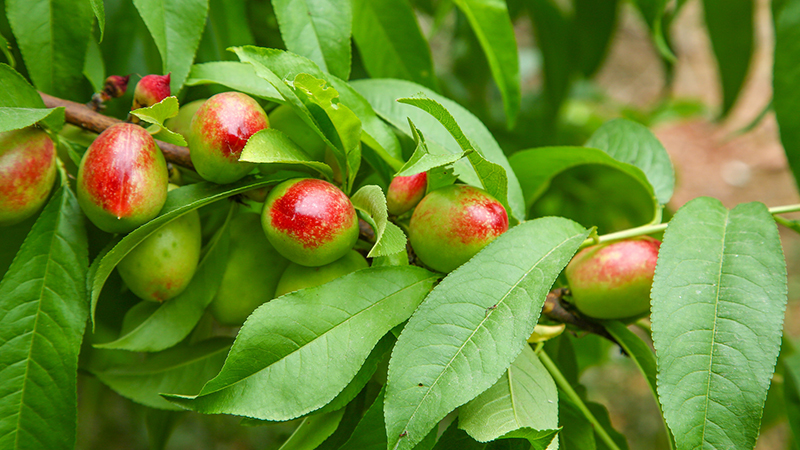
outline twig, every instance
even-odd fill
[[[574,326],[580,329],[600,336],[618,345],[620,344],[606,331],[604,327],[594,322],[588,321],[576,315],[564,307],[562,303],[562,297],[568,293],[568,289],[564,288],[557,288],[548,293],[543,307],[542,314],[555,321]]]

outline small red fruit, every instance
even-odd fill
[[[578,310],[588,316],[600,319],[618,319],[636,316],[646,313],[650,308],[650,293],[661,241],[647,237],[588,247],[579,252],[567,266],[565,273],[572,295],[573,301]]]
[[[424,197],[414,211],[409,226],[409,241],[420,260],[431,268],[441,272],[450,272],[467,261],[497,237],[508,229],[508,218],[506,210],[499,201],[481,189],[466,185],[451,185],[433,191]]]
[[[421,200],[424,196],[427,188],[427,172],[420,172],[422,173],[404,177],[398,176],[393,179],[388,189],[387,198],[387,205],[389,214],[396,215],[401,215],[415,207]]]
[[[317,267],[333,262],[345,255],[354,245],[359,236],[358,220],[353,206],[348,197],[334,185],[325,181],[316,179],[293,179],[284,182],[274,188],[266,199],[262,215],[262,225],[268,239],[279,253],[291,261],[304,266]]]
[[[166,75],[148,75],[142,78],[137,84],[134,92],[134,96],[132,110],[151,106],[170,96],[170,73]]]
[[[255,167],[252,163],[239,162],[239,158],[244,147],[250,136],[261,130],[269,127],[267,115],[258,103],[248,95],[236,92],[224,92],[213,96],[206,101],[195,114],[190,125],[189,144],[191,158],[197,172],[206,180],[221,184],[232,183],[242,178]]]
[[[168,174],[164,158],[151,136],[140,126],[128,123],[120,123],[108,128],[90,145],[81,162],[78,174],[77,190],[79,203],[87,217],[101,230],[112,233],[126,233],[155,217],[162,208],[167,196]]]
[[[56,169],[56,157],[53,142],[45,132],[35,126],[22,129],[0,133],[0,225],[5,226],[20,222],[36,213],[45,203],[55,181]]]

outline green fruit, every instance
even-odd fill
[[[12,225],[20,222],[36,213],[45,203],[55,181],[56,169],[56,152],[52,141],[44,131],[33,127],[0,133],[0,226]]]
[[[221,284],[209,308],[216,320],[222,324],[230,326],[239,326],[261,304],[275,297],[275,292],[278,281],[290,262],[282,257],[267,240],[263,232],[258,214],[250,213],[243,213],[236,216],[230,223],[231,240],[228,260]]]
[[[174,117],[167,120],[165,124],[167,128],[176,133],[180,134],[188,141],[189,139],[191,122],[194,115],[200,108],[206,100],[201,99],[199,100],[195,100],[180,107],[178,114]]]
[[[329,264],[318,267],[308,267],[293,263],[291,263],[280,278],[275,295],[277,297],[287,293],[307,288],[316,287],[348,274],[369,267],[366,259],[360,254],[354,250],[351,250],[341,258]]]
[[[500,202],[481,189],[465,185],[451,185],[433,191],[424,197],[416,207],[409,224],[409,241],[419,259],[432,269],[442,272],[450,272],[467,261],[497,237],[508,229],[508,219],[506,211]]]
[[[98,136],[83,156],[78,172],[77,189],[79,203],[86,216],[101,230],[111,233],[127,233],[158,215],[167,198],[168,174],[165,159],[150,134],[140,126],[128,123],[120,123],[110,127]]]
[[[326,144],[309,125],[308,125],[287,105],[283,105],[274,109],[269,115],[269,122],[271,127],[281,131],[305,151],[313,160],[322,161],[325,155]]]
[[[333,184],[317,179],[301,178],[286,181],[275,187],[267,197],[262,214],[262,226],[270,242],[284,257],[298,264],[313,267],[328,264],[344,256],[354,245],[359,236],[358,220],[353,206],[348,197]]]
[[[394,177],[390,184],[387,194],[387,206],[389,214],[396,215],[400,215],[414,208],[421,200],[424,196],[427,188],[427,172],[420,172],[422,173],[404,177]]]
[[[117,267],[120,275],[125,283],[133,293],[143,300],[163,302],[175,297],[185,290],[197,269],[201,247],[201,226],[198,211],[192,211],[164,225],[140,243],[121,260]]]
[[[246,94],[235,92],[224,92],[211,97],[197,110],[191,122],[188,142],[192,162],[198,174],[208,181],[221,184],[232,183],[242,178],[256,167],[251,163],[239,162],[239,157],[250,136],[261,130],[270,127],[267,115],[257,102]]]
[[[577,254],[567,266],[565,273],[572,295],[572,300],[579,311],[588,316],[600,319],[621,319],[645,314],[650,308],[650,294],[660,245],[660,241],[647,237],[637,239],[622,241],[588,247]]]

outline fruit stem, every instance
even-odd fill
[[[615,443],[608,433],[591,412],[560,371],[553,361],[549,357],[546,352],[538,352],[540,360],[550,373],[557,385],[576,405],[586,418],[592,425],[594,430],[600,438],[610,450],[620,450],[619,446]]]

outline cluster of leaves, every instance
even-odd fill
[[[674,188],[674,172],[664,148],[645,126],[620,118],[597,129],[583,146],[534,147],[507,155],[483,120],[445,95],[411,4],[404,0],[302,1],[274,0],[263,15],[275,18],[282,39],[254,35],[257,28],[239,27],[248,15],[243,6],[204,0],[64,1],[36,2],[39,10],[20,0],[6,0],[7,18],[25,67],[0,66],[0,132],[40,123],[59,143],[61,181],[39,217],[8,230],[0,267],[0,448],[73,449],[76,432],[76,382],[79,366],[118,393],[152,409],[240,415],[247,426],[303,418],[284,449],[386,448],[390,450],[502,447],[627,449],[625,438],[613,429],[604,406],[589,402],[577,376],[573,339],[565,335],[531,348],[526,342],[540,318],[545,297],[576,250],[597,238],[590,226],[562,217],[535,218],[536,207],[556,178],[578,167],[606,168],[647,201],[637,207],[655,230]],[[297,172],[280,171],[222,186],[200,181],[171,191],[159,216],[125,236],[108,236],[87,227],[69,181],[86,146],[62,133],[64,109],[48,109],[20,71],[42,92],[80,100],[87,79],[97,88],[107,72],[129,67],[121,57],[145,63],[159,58],[141,42],[154,43],[160,59],[154,72],[172,72],[172,92],[208,92],[232,88],[273,104],[288,105],[331,149],[343,175],[342,187],[377,235],[369,250],[373,266],[316,288],[290,293],[257,308],[232,341],[203,327],[203,314],[222,278],[229,241],[228,221],[236,208],[223,199],[297,176]],[[762,410],[778,357],[786,298],[786,271],[775,222],[765,206],[755,202],[728,210],[715,200],[701,197],[684,205],[667,225],[652,294],[652,342],[656,351],[619,321],[602,324],[642,371],[663,414],[671,448],[752,448],[758,436]],[[505,205],[513,227],[464,265],[446,276],[407,264],[403,231],[388,218],[382,189],[397,172],[406,175],[428,170],[431,188],[459,181],[484,188]],[[204,212],[207,241],[197,275],[184,293],[162,305],[139,303],[126,310],[130,296],[119,288],[113,269],[133,247],[168,222],[198,208]],[[534,21],[545,64],[544,95],[554,118],[575,74],[596,72],[613,30],[616,2],[575,1],[574,15],[568,16],[547,0],[524,2]],[[521,102],[518,62],[511,18],[520,10],[518,2],[456,0],[429,7],[438,15],[456,7],[480,45],[490,74],[501,95],[507,126],[518,122]],[[730,54],[753,46],[719,24],[727,14],[752,24],[752,1],[705,2],[706,16],[722,74],[726,111],[734,102],[748,68]],[[333,178],[331,166],[311,159],[282,133],[266,130],[250,139],[241,159]],[[795,57],[797,2],[786,0],[777,6],[776,91],[794,86],[789,76],[800,67]],[[638,1],[666,62],[672,57],[664,31],[677,9],[666,13],[664,1]],[[800,365],[787,349],[782,362],[787,413],[800,417]],[[161,139],[182,142],[161,125],[178,108],[175,97],[138,114]],[[111,317],[123,316],[118,338],[102,342],[97,331],[113,326],[103,319],[103,306]],[[794,93],[774,102],[783,128],[792,124],[787,108]],[[577,44],[582,58],[574,68],[563,58]],[[794,164],[791,131],[781,135]],[[348,81],[356,67],[370,77]],[[231,45],[231,61],[218,50]],[[106,12],[116,25],[105,28]],[[576,29],[580,38],[563,38]]]

